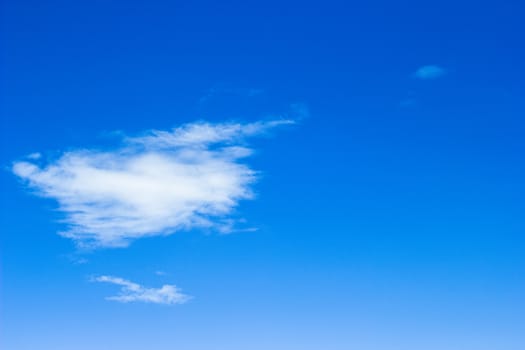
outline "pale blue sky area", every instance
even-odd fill
[[[214,350],[521,350],[525,348],[525,200],[524,6],[517,1],[424,1],[316,2],[38,1],[8,0],[2,3],[2,49],[1,122],[0,347],[4,350],[91,350],[95,349]]]

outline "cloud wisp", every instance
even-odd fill
[[[67,228],[61,235],[71,238],[81,247],[125,247],[133,240],[144,237],[170,234],[183,230],[198,228],[214,229],[224,233],[231,231],[235,221],[228,217],[240,201],[253,198],[251,186],[257,179],[257,172],[244,163],[243,159],[254,151],[245,144],[248,138],[265,133],[280,125],[293,124],[293,120],[273,120],[250,123],[226,123],[214,124],[202,122],[183,125],[168,131],[152,130],[138,137],[126,137],[121,148],[110,151],[91,150],[87,149],[65,152],[56,160],[42,165],[42,159],[31,158],[13,163],[12,171],[41,196],[54,199],[58,202],[60,211],[64,213]]]
[[[436,79],[441,77],[446,73],[445,69],[439,66],[435,65],[426,65],[419,68],[419,69],[414,72],[413,76],[418,79],[425,80]]]
[[[191,297],[182,293],[181,290],[174,285],[164,285],[159,288],[148,288],[141,285],[119,277],[102,275],[91,279],[91,282],[101,282],[113,284],[120,286],[120,293],[115,296],[106,297],[107,300],[125,303],[134,302],[138,302],[162,304],[170,305],[183,304],[190,300]]]

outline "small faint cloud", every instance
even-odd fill
[[[63,257],[73,264],[78,265],[83,265],[89,263],[89,260],[84,257],[80,256],[76,254],[68,254],[61,256]]]
[[[28,159],[35,160],[40,159],[42,157],[41,153],[35,152],[36,153],[32,153],[28,155],[27,156]]]
[[[439,66],[435,65],[425,65],[416,70],[413,74],[414,77],[418,79],[427,80],[439,78],[443,76],[446,72],[447,71],[443,68]]]
[[[259,230],[254,227],[246,227],[247,223],[245,219],[239,219],[235,220],[231,219],[224,219],[220,226],[216,227],[217,232],[222,235],[226,235],[239,233],[246,232],[253,232]]]
[[[77,264],[81,265],[82,264],[87,264],[89,262],[88,259],[84,258],[79,258],[75,260],[74,263]]]
[[[256,227],[247,227],[249,228],[239,229],[238,228],[237,232],[256,232],[260,229]]]
[[[192,297],[182,293],[180,289],[174,285],[166,284],[159,288],[149,288],[122,278],[118,277],[104,275],[92,278],[91,277],[91,282],[100,282],[114,284],[120,287],[119,295],[107,297],[107,300],[125,303],[134,302],[139,302],[161,304],[172,305],[179,304],[183,304],[190,300]]]
[[[155,270],[155,275],[160,276],[164,276],[168,274],[164,271],[158,270],[156,272]]]
[[[264,93],[264,91],[263,89],[251,88],[247,90],[247,95],[250,97],[256,96],[260,95]]]

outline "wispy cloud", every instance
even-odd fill
[[[435,79],[441,77],[446,73],[445,69],[439,66],[435,65],[425,65],[416,70],[413,75],[416,78],[426,80],[431,79]]]
[[[65,152],[55,161],[43,165],[41,159],[14,162],[13,169],[14,173],[24,180],[42,196],[57,200],[61,211],[65,214],[66,231],[61,234],[74,240],[82,247],[96,247],[127,246],[132,240],[147,236],[166,235],[185,229],[200,228],[212,228],[222,232],[231,231],[235,221],[228,216],[241,200],[254,198],[251,186],[256,180],[258,174],[241,160],[253,152],[246,144],[246,138],[265,133],[276,126],[295,123],[290,120],[271,120],[251,123],[230,123],[212,124],[203,122],[184,125],[169,131],[152,130],[138,137],[126,137],[122,147],[114,151],[82,150]]]
[[[185,303],[191,299],[191,297],[182,293],[175,285],[164,285],[159,288],[148,288],[141,285],[119,277],[109,276],[102,275],[91,279],[92,282],[102,282],[114,284],[120,286],[120,292],[118,295],[105,298],[108,300],[126,303],[131,302],[140,302],[162,304],[172,305]]]

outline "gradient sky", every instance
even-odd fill
[[[2,3],[1,168],[1,320],[0,347],[6,350],[178,349],[191,350],[332,350],[521,350],[525,348],[525,134],[524,5],[517,1],[430,1],[306,2],[48,1],[7,0]],[[60,167],[65,154],[74,154],[98,168],[105,166],[90,157],[102,154],[118,163],[140,158],[148,149],[160,157],[139,170],[145,188],[155,185],[160,197],[139,193],[135,182],[114,195],[102,191],[92,198],[90,176],[70,186],[61,173],[45,173],[48,165]],[[186,174],[191,195],[205,187],[200,181],[219,168],[225,197],[193,197],[192,203],[223,212],[197,214],[189,205],[171,201],[171,177],[147,177],[167,164],[175,165],[187,149],[196,150],[197,177]],[[125,220],[92,233],[88,240],[63,220],[75,221],[57,203],[77,192],[80,203],[68,203],[73,211],[86,204],[94,218],[101,213],[96,201],[104,197],[110,214],[141,202],[132,214],[141,224],[132,240]],[[180,132],[205,125],[218,135],[217,145],[181,142]],[[189,211],[188,221],[169,221],[156,210]],[[151,130],[163,131],[177,143],[176,149],[160,146]],[[246,157],[225,155],[223,145],[253,153]],[[98,221],[83,221],[81,228],[90,231]],[[222,127],[234,125],[234,133],[226,135]],[[56,191],[42,197],[43,186]],[[125,239],[101,241],[100,236]]]

